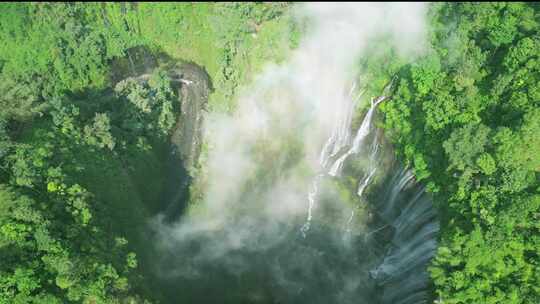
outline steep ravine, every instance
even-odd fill
[[[235,258],[252,264],[238,276],[227,272],[229,268],[218,265],[197,265],[198,270],[203,272],[188,278],[180,276],[163,275],[163,268],[193,267],[191,257],[203,249],[197,240],[174,252],[155,252],[155,256],[145,262],[156,264],[151,284],[163,303],[182,303],[186,302],[219,303],[321,303],[335,299],[334,295],[351,283],[356,286],[354,291],[347,290],[341,298],[341,303],[392,304],[412,304],[429,303],[431,296],[429,290],[430,281],[426,266],[435,253],[438,224],[430,198],[421,185],[415,182],[412,173],[392,160],[376,161],[387,164],[377,169],[386,171],[379,174],[381,178],[367,196],[372,215],[367,231],[353,234],[347,245],[335,243],[336,235],[344,233],[329,226],[313,226],[305,239],[299,233],[297,223],[291,223],[290,232],[285,234],[281,241],[262,252],[246,250],[234,253]],[[210,79],[203,68],[191,63],[180,63],[167,70],[180,97],[181,111],[170,140],[167,182],[163,195],[162,203],[165,222],[172,224],[181,220],[189,197],[189,187],[192,180],[191,173],[201,152],[205,107],[211,87]],[[286,283],[273,281],[276,267],[280,268]],[[389,158],[391,146],[384,143],[379,158]],[[350,256],[344,246],[352,245],[357,256]],[[374,127],[365,131],[369,140],[374,136]],[[295,281],[306,287],[294,287]],[[376,139],[368,141],[378,144]],[[333,278],[327,281],[326,276]]]
[[[176,220],[182,213],[189,198],[189,188],[201,151],[203,131],[203,121],[209,94],[212,89],[210,78],[204,69],[193,63],[181,62],[168,69],[169,76],[178,94],[180,101],[180,112],[170,138],[170,144],[168,158],[169,167],[167,182],[163,197],[166,206],[165,215],[168,221]]]
[[[130,77],[146,83],[154,71],[158,69],[165,71],[171,81],[171,86],[178,98],[176,122],[168,139],[150,138],[153,149],[149,152],[153,157],[138,159],[147,167],[153,167],[152,175],[144,176],[145,170],[136,170],[137,176],[130,176],[131,180],[137,181],[132,194],[140,199],[140,203],[132,202],[126,205],[130,213],[143,209],[144,216],[128,222],[135,232],[129,235],[130,245],[137,255],[139,262],[138,273],[140,274],[141,292],[159,303],[177,303],[174,295],[176,291],[175,282],[161,276],[158,270],[160,254],[156,249],[156,231],[153,225],[156,217],[163,218],[164,222],[171,223],[178,221],[185,209],[190,196],[189,189],[201,150],[203,121],[209,94],[212,90],[211,80],[205,69],[193,63],[175,60],[163,54],[154,54],[143,48],[133,48],[128,53],[128,57],[113,62],[111,80],[113,84]],[[150,185],[143,187],[140,183],[149,183],[148,178],[159,178],[159,181],[152,181]],[[156,182],[161,183],[158,188],[154,186]],[[161,176],[155,176],[156,172],[161,172]],[[132,162],[127,158],[125,162]]]
[[[370,277],[376,282],[378,303],[383,304],[416,304],[431,303],[433,299],[431,292],[431,281],[427,268],[436,251],[439,228],[439,223],[436,210],[429,195],[422,184],[416,182],[411,171],[396,163],[392,174],[387,177],[379,187],[372,204],[375,215],[373,231],[372,246],[381,248],[379,258],[378,266],[370,270]]]

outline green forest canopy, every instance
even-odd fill
[[[268,61],[281,61],[298,40],[299,29],[290,16],[289,5],[280,3],[184,4],[141,3],[135,4],[49,4],[1,3],[0,8],[0,192],[0,303],[142,303],[159,299],[145,284],[144,272],[137,261],[137,232],[126,229],[149,214],[160,190],[164,167],[160,159],[177,111],[172,101],[177,98],[164,73],[155,72],[148,84],[130,80],[113,85],[112,64],[131,55],[135,47],[143,47],[155,53],[193,61],[207,68],[215,88],[210,101],[211,110],[230,111],[235,91]],[[442,231],[439,250],[430,270],[436,295],[446,303],[540,303],[540,8],[537,3],[513,3],[453,4],[441,3],[430,5],[430,52],[413,63],[402,63],[389,51],[381,57],[366,58],[361,64],[381,84],[395,74],[399,76],[393,101],[382,104],[383,124],[400,157],[414,168],[416,178],[428,186],[441,213]]]
[[[430,271],[437,291],[444,303],[540,303],[540,297],[540,71],[540,16],[538,4],[508,3],[486,3],[482,4],[437,4],[432,7],[431,32],[432,52],[417,62],[399,68],[400,81],[393,100],[382,107],[385,114],[384,124],[400,153],[414,168],[417,180],[422,180],[435,195],[435,202],[441,211],[442,231],[440,246]]]

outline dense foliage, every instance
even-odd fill
[[[81,101],[59,97],[52,98],[47,102],[48,109],[42,118],[33,121],[33,126],[29,127],[22,122],[24,130],[7,138],[4,144],[2,182],[0,186],[0,303],[64,303],[68,302],[109,303],[124,299],[133,301],[128,280],[132,268],[137,266],[136,254],[126,248],[127,240],[123,237],[114,235],[123,229],[111,229],[115,220],[111,209],[117,207],[103,194],[94,195],[85,185],[96,187],[87,181],[93,170],[99,167],[103,175],[124,169],[121,159],[131,153],[144,153],[144,147],[140,144],[152,139],[151,133],[166,134],[170,132],[175,116],[171,101],[176,100],[163,74],[155,74],[146,86],[129,79],[118,84],[116,95],[97,95],[97,100],[87,99]],[[110,111],[111,103],[115,103],[114,112]],[[99,176],[106,181],[111,177]]]
[[[209,97],[212,110],[230,111],[237,90],[268,60],[284,60],[287,50],[298,42],[298,30],[284,3],[169,4],[161,3],[48,4],[2,3],[0,7],[0,246],[0,303],[142,303],[156,296],[146,288],[137,253],[145,245],[136,228],[154,209],[164,180],[163,150],[178,113],[177,95],[164,72],[157,71],[147,79],[135,78],[140,62],[134,62],[140,48],[176,59],[190,60],[207,68],[216,92]],[[477,4],[432,4],[430,12],[430,51],[410,65],[382,43],[374,43],[369,58],[359,63],[365,73],[372,75],[371,89],[379,91],[394,73],[399,75],[392,101],[382,104],[384,125],[399,154],[414,168],[416,177],[434,194],[442,223],[441,245],[431,269],[435,292],[442,303],[540,303],[540,5],[508,2]]]
[[[393,100],[382,107],[385,113],[385,124],[402,155],[413,165],[417,179],[426,183],[435,196],[443,224],[440,248],[431,270],[437,293],[442,303],[540,303],[540,30],[540,13],[538,4],[510,3],[485,3],[481,4],[437,4],[432,7],[431,51],[419,61],[400,70],[400,79]]]

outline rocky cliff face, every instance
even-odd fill
[[[203,118],[210,91],[213,90],[209,75],[203,68],[193,63],[185,62],[178,62],[163,54],[154,54],[144,48],[136,47],[127,51],[126,57],[118,59],[112,63],[110,79],[113,84],[130,77],[135,78],[142,82],[148,81],[151,74],[158,67],[167,71],[173,86],[177,91],[180,104],[180,113],[170,138],[170,153],[175,159],[169,159],[174,162],[180,161],[182,165],[187,171],[191,172],[198,159],[201,149]]]
[[[184,166],[190,173],[197,161],[201,151],[201,145],[203,129],[203,119],[211,86],[210,80],[208,74],[200,67],[191,63],[180,63],[173,67],[169,71],[169,75],[172,81],[177,85],[181,105],[180,107],[181,111],[171,137],[171,153],[182,160]]]
[[[167,183],[162,197],[165,207],[164,213],[168,221],[176,219],[182,214],[190,198],[190,185],[193,180],[201,151],[203,132],[204,117],[209,94],[212,88],[209,76],[204,69],[192,63],[181,62],[170,66],[167,70],[173,86],[177,91],[180,104],[180,111],[176,123],[170,136],[167,160]]]

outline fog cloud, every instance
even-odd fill
[[[315,248],[310,250],[310,241],[296,238],[306,216],[310,183],[320,170],[319,154],[339,115],[343,115],[351,102],[349,92],[352,82],[359,76],[354,64],[362,55],[372,39],[380,35],[390,35],[393,45],[402,56],[413,56],[423,51],[425,43],[425,22],[426,5],[422,3],[311,3],[298,5],[295,9],[295,17],[309,20],[308,31],[288,61],[281,65],[268,65],[238,99],[236,110],[231,114],[212,113],[207,116],[205,129],[209,150],[205,171],[207,179],[204,198],[196,212],[190,212],[175,224],[158,224],[160,235],[159,246],[167,259],[162,275],[200,278],[214,271],[225,271],[238,275],[260,267],[264,268],[273,284],[290,287],[289,293],[299,293],[310,288],[309,283],[301,278],[315,276],[331,285],[339,277],[347,283],[336,287],[336,299],[345,304],[362,283],[352,278],[355,274],[354,268],[347,271],[335,266],[340,263],[357,266],[357,250],[325,251]],[[341,229],[348,216],[351,207],[343,202],[337,191],[327,191],[324,201],[330,201],[334,212],[341,214],[342,222],[335,222],[336,231]],[[341,240],[334,231],[320,237],[328,247]],[[338,264],[330,265],[320,254],[331,256]],[[294,266],[300,269],[298,275],[289,273]],[[289,251],[285,257],[271,251]],[[265,261],[257,261],[256,255],[265,256]],[[302,248],[298,248],[290,242],[301,242]],[[317,205],[314,212],[322,210]],[[324,273],[323,278],[317,271]]]

